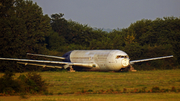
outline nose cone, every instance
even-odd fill
[[[126,59],[122,59],[122,65],[123,67],[127,67],[129,64],[129,59],[125,58]]]

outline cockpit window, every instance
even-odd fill
[[[128,58],[128,56],[123,56],[119,55],[115,57],[117,58],[115,59],[124,58]]]
[[[122,56],[117,56],[116,59],[120,58]]]

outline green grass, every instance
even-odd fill
[[[125,88],[129,90],[146,88],[148,90],[153,88],[151,87],[158,87],[161,89],[171,89],[172,87],[179,88],[180,90],[180,69],[176,69],[178,70],[161,70],[147,71],[127,72],[120,73],[114,72],[76,72],[72,73],[68,72],[39,72],[44,80],[48,83],[50,84],[49,87],[49,91],[54,93],[53,94],[63,93],[67,93],[80,92],[83,90],[92,90],[90,91],[106,90],[110,89],[117,90],[121,90],[121,91]],[[17,77],[21,74],[20,73],[16,73],[16,77]],[[1,72],[0,76],[2,76]]]
[[[124,88],[131,89],[141,89],[145,87],[147,88],[145,89],[151,89],[151,88],[156,86],[160,88],[169,89],[172,87],[180,88],[180,70],[158,70],[156,71],[147,71],[127,72],[122,73],[106,72],[77,72],[73,73],[65,72],[42,72],[40,73],[45,80],[49,83],[50,83],[49,91],[55,93],[67,93],[76,92],[84,90],[90,90],[94,91],[101,90],[106,90],[110,89],[117,90],[123,90]]]
[[[97,98],[104,100],[113,99],[115,100],[121,98],[125,100],[142,100],[147,98],[149,100],[165,100],[170,99],[175,100],[180,99],[180,94],[171,92],[165,93],[137,93],[105,94],[83,94],[77,95],[79,94],[72,94],[74,93],[81,92],[85,90],[94,92],[103,90],[106,91],[110,89],[123,91],[124,87],[129,92],[135,89],[139,89],[140,90],[144,88],[146,88],[146,90],[150,90],[154,87],[158,87],[161,89],[170,89],[173,87],[177,88],[175,89],[180,89],[180,69],[176,69],[178,70],[158,70],[148,71],[126,72],[119,73],[115,72],[76,72],[72,73],[68,72],[38,72],[47,83],[49,83],[49,92],[53,92],[53,96],[49,96],[44,97],[46,99],[40,99],[43,101],[56,101],[56,99],[72,100],[77,99],[82,96],[82,99],[92,100],[99,99]],[[58,97],[58,94],[65,94],[63,93],[67,93],[71,95],[59,95]],[[20,73],[16,73],[15,77],[19,77]],[[4,75],[1,72],[0,76]],[[51,97],[50,100],[46,100],[50,98],[47,97]],[[37,98],[35,97],[31,97],[35,99]],[[130,96],[132,97],[127,97]]]
[[[21,97],[17,96],[0,96],[0,101],[120,101],[118,100],[125,101],[179,101],[180,99],[180,94],[178,93],[138,93],[134,94],[130,93],[129,94],[125,93],[127,94],[92,94],[78,95],[74,94],[62,95],[58,95],[46,96],[44,95],[30,96],[26,99],[22,99]]]
[[[176,93],[162,94],[164,93],[155,94],[155,93],[153,94],[98,94],[82,95],[72,95],[56,96],[52,96],[44,97],[46,96],[39,97],[39,96],[32,98],[31,97],[31,101],[38,101],[36,100],[43,101],[57,101],[61,100],[66,101],[79,101],[77,100],[82,101],[178,101],[180,99],[180,95]]]

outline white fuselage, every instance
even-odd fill
[[[94,67],[88,70],[108,71],[118,71],[122,68],[124,68],[128,66],[129,66],[129,59],[128,55],[124,52],[120,50],[75,50],[73,51],[69,54],[69,56],[70,62],[77,63],[92,63],[96,65],[92,66]]]

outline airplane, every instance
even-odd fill
[[[21,64],[28,65],[32,65],[45,67],[56,68],[67,69],[71,72],[80,71],[78,70],[89,71],[123,71],[128,69],[132,71],[136,71],[132,66],[132,64],[140,62],[142,62],[160,59],[171,58],[173,57],[173,55],[160,57],[150,58],[146,59],[134,60],[130,60],[128,54],[121,50],[75,50],[65,53],[62,57],[56,56],[47,55],[37,54],[27,53],[27,55],[38,56],[42,57],[53,58],[62,60],[63,61],[58,61],[40,60],[26,59],[8,58],[0,58],[0,60],[5,60],[18,61],[16,62]]]

